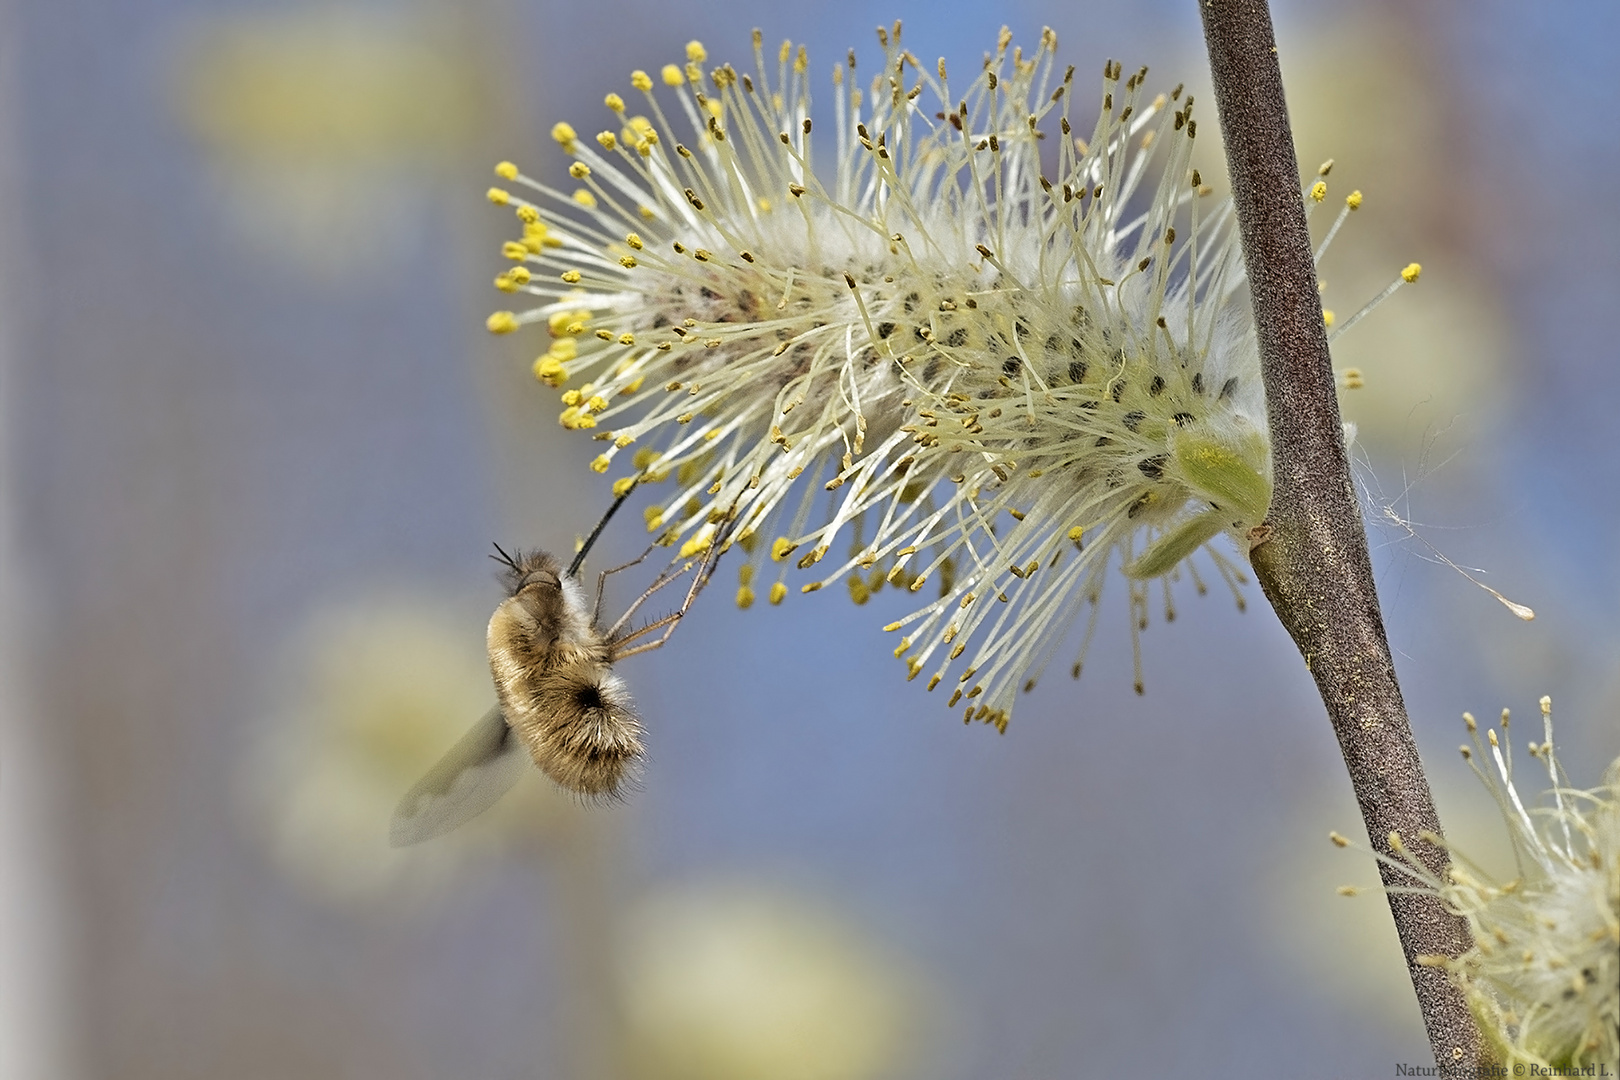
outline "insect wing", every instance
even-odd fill
[[[498,705],[489,710],[401,800],[391,822],[389,838],[393,847],[409,846],[448,833],[493,806],[524,774],[530,758],[518,738],[514,735]]]

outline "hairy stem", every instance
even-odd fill
[[[1199,0],[1253,304],[1272,441],[1274,492],[1265,526],[1255,532],[1251,561],[1262,589],[1299,649],[1318,687],[1341,748],[1371,842],[1387,854],[1392,831],[1436,876],[1444,877],[1449,861],[1445,848],[1421,840],[1423,833],[1439,835],[1440,826],[1400,692],[1377,598],[1359,507],[1354,497],[1270,14],[1265,0]],[[1446,1075],[1471,1073],[1479,1056],[1480,1036],[1464,1000],[1443,970],[1417,962],[1424,955],[1456,956],[1470,944],[1466,925],[1432,896],[1390,894],[1389,903],[1437,1063]],[[1410,884],[1383,866],[1385,885]]]

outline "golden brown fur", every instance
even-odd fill
[[[506,578],[511,594],[495,611],[488,628],[488,646],[492,673],[503,714],[537,766],[557,783],[586,796],[616,797],[643,753],[640,724],[623,681],[612,671],[613,647],[588,613],[579,580],[564,574],[558,561],[544,552],[514,553]]]

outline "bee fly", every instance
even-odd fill
[[[608,576],[641,563],[651,550],[632,562],[600,573],[594,607],[588,608],[578,572],[592,544],[623,500],[622,495],[607,511],[566,570],[549,553],[496,550],[508,596],[494,611],[487,632],[489,658],[498,701],[403,798],[392,819],[389,842],[399,848],[447,833],[490,807],[524,774],[526,756],[556,783],[587,797],[616,797],[642,754],[641,727],[625,683],[612,669],[615,661],[663,646],[708,579],[723,543],[718,535],[700,562],[679,610],[634,629],[626,629],[637,611],[652,595],[690,570],[692,563],[666,568],[611,627],[600,627],[603,589]]]

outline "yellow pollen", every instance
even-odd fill
[[[486,321],[486,329],[493,334],[506,334],[515,331],[519,325],[516,315],[509,311],[498,311],[491,314]]]
[[[530,251],[524,244],[514,241],[508,241],[502,244],[501,252],[503,257],[513,260],[522,260],[526,258]]]
[[[533,373],[537,379],[555,387],[561,385],[566,379],[566,373],[561,363],[547,353],[533,363]]]
[[[604,101],[605,106],[615,113],[622,113],[625,107],[622,97],[616,93],[610,93],[605,96]]]
[[[1319,203],[1324,200],[1327,192],[1327,186],[1325,181],[1317,180],[1310,189],[1310,196],[1313,202]]]
[[[551,137],[565,149],[570,152],[577,137],[576,131],[567,122],[559,122],[552,127],[551,132]]]
[[[787,595],[788,590],[784,583],[779,581],[773,584],[769,596],[770,603],[774,605],[779,605]]]
[[[689,61],[697,63],[705,62],[707,55],[706,49],[700,41],[692,40],[687,43],[685,47],[685,53]]]
[[[736,603],[739,609],[745,610],[749,608],[753,605],[755,598],[755,593],[749,586],[743,585],[737,590],[736,599]]]
[[[1346,197],[1346,204],[1349,209],[1353,211],[1358,209],[1362,205],[1363,197],[1361,190],[1354,190]]]
[[[579,271],[575,270],[569,270],[561,273],[560,278],[563,282],[571,284],[578,283],[581,279],[581,275]]]
[[[515,164],[509,161],[502,161],[496,165],[494,170],[496,175],[501,178],[509,181],[517,178],[519,174],[519,169]]]
[[[626,235],[626,242],[633,250],[643,250],[643,242],[641,238],[638,234],[632,232]]]
[[[515,212],[517,217],[526,225],[534,225],[539,223],[539,212],[537,208],[531,205],[523,205],[516,208]]]
[[[593,193],[586,189],[579,189],[574,192],[572,197],[574,202],[582,206],[589,208],[593,208],[597,205],[597,201]]]
[[[511,199],[510,193],[500,188],[492,187],[486,192],[489,202],[495,205],[507,205]]]
[[[1407,265],[1401,272],[1401,277],[1405,282],[1410,283],[1415,282],[1419,278],[1422,269],[1419,263],[1414,262]]]
[[[636,482],[635,477],[625,477],[615,480],[612,486],[612,490],[615,497],[622,497],[628,494]]]
[[[598,143],[606,150],[611,151],[615,149],[617,144],[617,137],[610,131],[603,130],[596,137]]]
[[[581,162],[575,162],[570,166],[569,171],[571,177],[575,179],[582,179],[590,175],[591,171],[589,167]]]
[[[681,86],[685,80],[685,76],[680,68],[673,64],[663,66],[661,70],[661,78],[666,86],[675,87]]]
[[[653,85],[651,78],[645,71],[639,69],[632,71],[631,78],[631,83],[634,89],[645,92],[651,90]]]
[[[605,454],[597,457],[593,460],[590,467],[594,472],[601,473],[605,473],[611,464],[611,459]]]
[[[1335,313],[1331,310],[1324,309],[1323,314],[1323,322],[1326,327],[1332,327],[1335,321]]]
[[[783,561],[797,546],[785,537],[780,537],[773,542],[771,549],[771,558],[775,561]]]

